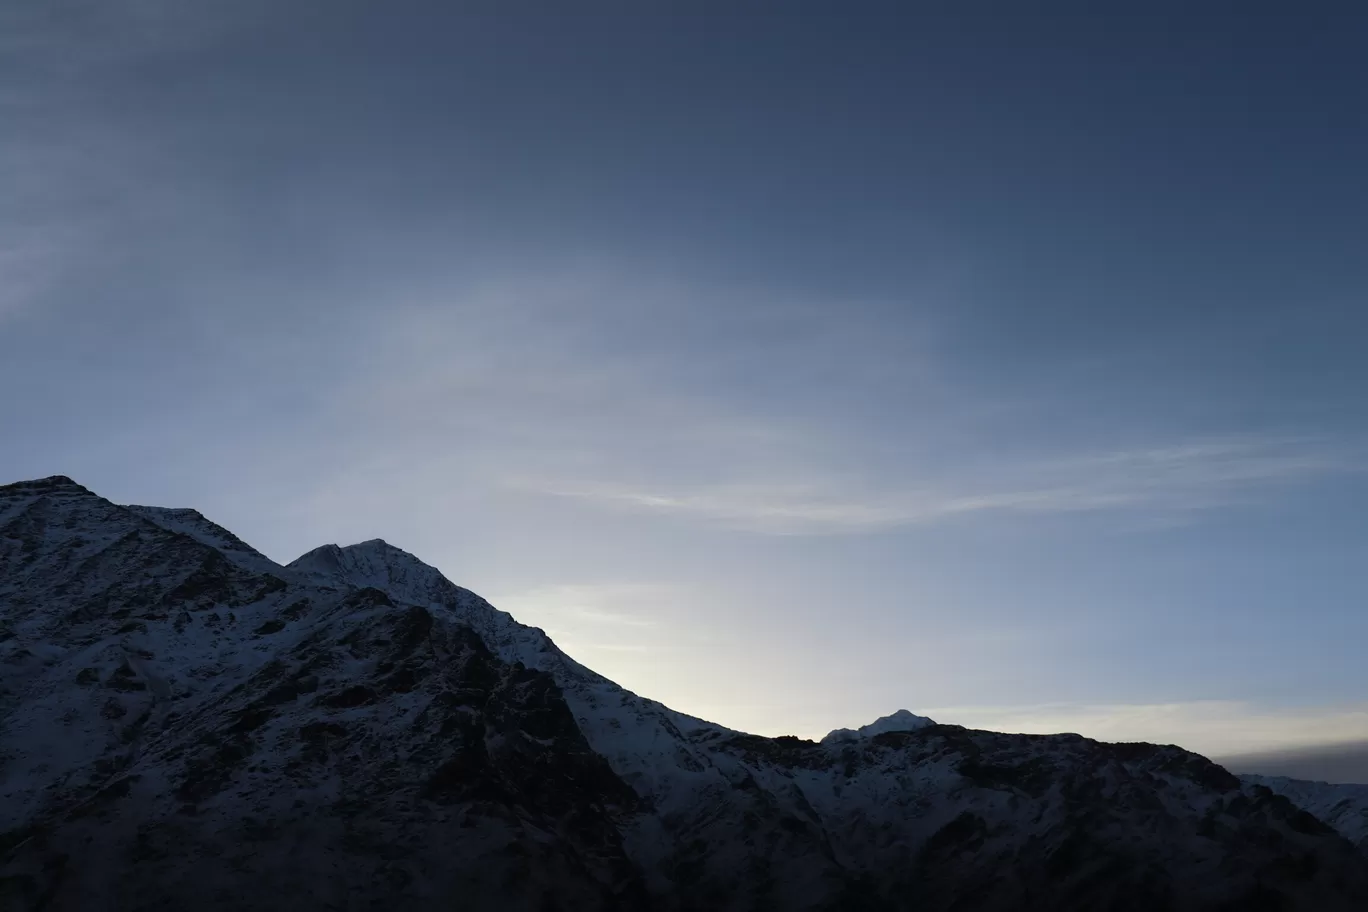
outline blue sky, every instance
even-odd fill
[[[64,472],[116,501],[195,506],[282,561],[324,542],[386,537],[553,636],[575,656],[635,690],[740,729],[814,736],[904,707],[963,725],[1172,741],[1218,754],[1368,738],[1368,429],[1365,289],[1368,285],[1368,16],[1349,6],[1143,4],[1126,11],[1089,4],[578,4],[111,2],[34,2],[0,9],[0,470],[6,480]]]

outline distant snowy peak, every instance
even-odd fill
[[[821,743],[825,745],[838,744],[871,737],[886,732],[913,731],[937,724],[933,720],[927,717],[916,715],[905,709],[901,709],[894,713],[880,718],[875,721],[856,730],[846,729],[834,730],[824,737]]]

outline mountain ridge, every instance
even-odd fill
[[[526,627],[407,552],[376,539],[346,547],[323,546],[281,566],[194,511],[116,506],[63,476],[0,487],[0,900],[13,909],[366,908],[373,904],[445,909],[457,895],[472,909],[1072,909],[1363,908],[1368,887],[1363,855],[1321,820],[1262,784],[1243,783],[1206,759],[1171,746],[1105,744],[1075,735],[1007,735],[928,723],[830,744],[738,733],[629,692],[570,658],[537,628]]]

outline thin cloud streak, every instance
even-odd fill
[[[542,586],[526,591],[499,595],[493,600],[499,606],[525,621],[577,630],[594,629],[626,633],[624,629],[641,629],[657,627],[657,620],[642,612],[641,606],[657,603],[677,596],[668,587],[638,583],[605,583],[601,584],[569,584]]]
[[[1244,439],[1196,441],[1171,446],[1064,458],[1028,466],[1005,466],[992,478],[948,479],[922,489],[893,484],[889,493],[875,496],[838,483],[786,485],[744,483],[655,488],[605,483],[563,484],[525,479],[510,479],[511,487],[620,507],[718,521],[756,532],[781,535],[857,533],[933,523],[979,514],[1039,515],[1131,510],[1179,515],[1249,502],[1264,488],[1361,471],[1361,461],[1313,441]]]

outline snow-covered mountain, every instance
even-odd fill
[[[405,552],[382,541],[319,549],[279,566],[195,511],[116,506],[64,477],[0,486],[0,907],[7,910],[198,909],[802,910],[1368,908],[1368,862],[1343,836],[1276,790],[1242,782],[1206,759],[1171,746],[1100,743],[1072,735],[1007,735],[939,725],[905,711],[819,742],[746,735],[678,712],[621,688],[566,656],[541,630],[524,626]]]

